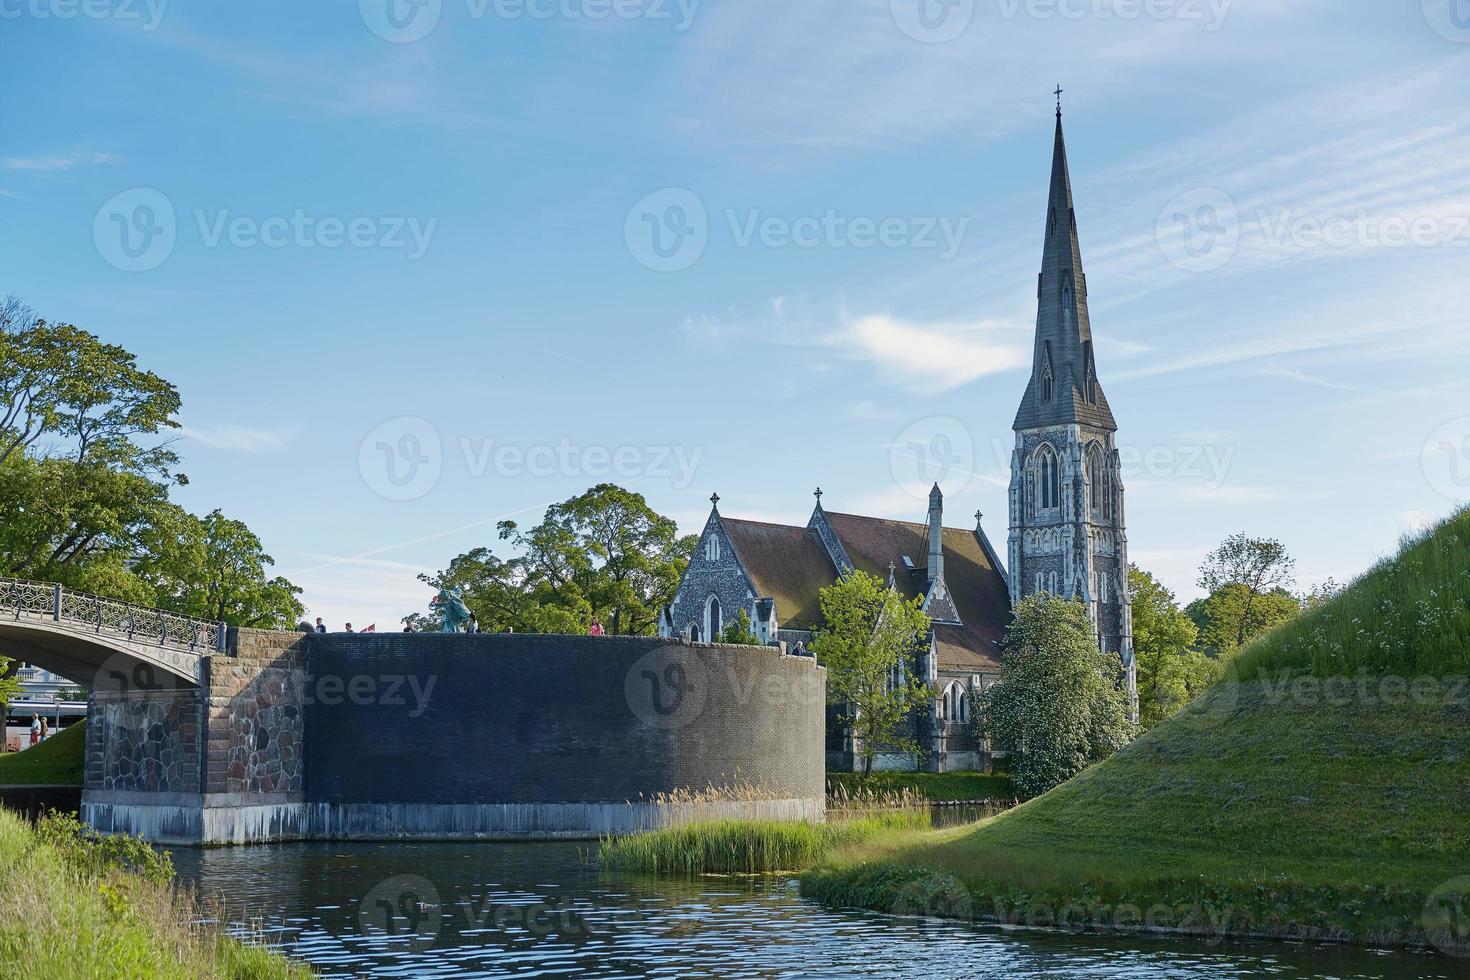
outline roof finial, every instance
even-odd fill
[[[721,499],[718,493],[714,493],[710,499],[713,506],[718,510],[718,505]]]
[[[815,491],[814,495],[817,500],[819,505],[824,493],[821,487],[818,487]]]
[[[1057,118],[1060,119],[1062,114],[1061,109],[1061,97],[1064,91],[1064,90],[1059,84],[1055,92],[1057,100],[1057,106],[1056,110]]]

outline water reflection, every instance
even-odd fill
[[[207,894],[220,892],[243,928],[266,935],[328,976],[437,977],[461,976],[694,977],[1061,977],[1140,978],[1303,977],[1366,978],[1450,977],[1459,963],[1434,957],[1262,944],[1208,944],[996,930],[932,921],[897,920],[867,913],[829,911],[799,898],[794,881],[777,878],[710,877],[691,882],[603,874],[592,861],[595,845],[563,844],[464,845],[298,845],[175,852],[180,875]]]

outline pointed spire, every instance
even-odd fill
[[[943,578],[944,568],[943,545],[943,494],[937,482],[930,493],[928,529],[928,559],[927,570],[928,580],[931,584]]]
[[[1033,374],[1015,423],[1017,429],[1081,422],[1113,431],[1117,427],[1095,378],[1086,278],[1083,267],[1064,131],[1060,111],[1060,85],[1048,198],[1042,268],[1038,281],[1038,305]]]

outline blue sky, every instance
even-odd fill
[[[941,477],[954,526],[978,510],[1003,553],[1010,424],[1026,380],[1052,136],[1053,88],[1060,82],[1101,376],[1121,426],[1132,556],[1189,598],[1202,555],[1232,531],[1281,537],[1299,559],[1301,584],[1356,575],[1402,536],[1470,496],[1470,276],[1470,0],[1150,0],[801,0],[378,0],[220,5],[173,0],[1,0],[0,289],[122,344],[182,388],[188,507],[221,508],[254,526],[316,615],[388,627],[427,598],[413,577],[493,538],[497,519],[525,519],[605,478],[632,486],[693,532],[717,490],[729,515],[802,523],[819,484],[831,509],[921,519],[929,479]]]

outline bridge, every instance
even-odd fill
[[[165,683],[171,687],[196,688],[204,684],[204,658],[226,650],[227,629],[223,623],[212,623],[68,589],[56,584],[0,578],[0,655],[41,667],[91,690],[113,686],[154,686]]]
[[[103,833],[132,833],[163,844],[225,844],[283,840],[596,838],[695,817],[821,819],[824,812],[823,736],[826,674],[814,661],[771,648],[698,645],[651,637],[414,634],[324,635],[227,627],[36,582],[0,579],[0,654],[40,666],[89,689],[81,819]]]

